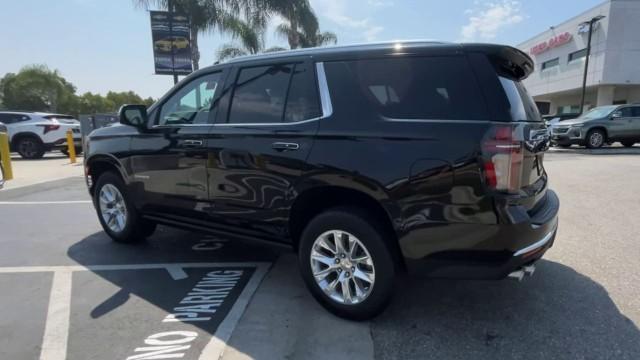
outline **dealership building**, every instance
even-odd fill
[[[589,21],[594,19],[586,86],[585,110],[598,106],[615,104],[640,103],[640,0],[609,0],[541,33],[517,46],[531,56],[535,62],[535,70],[525,81],[525,85],[538,104],[542,112],[547,114],[579,112],[589,32]]]

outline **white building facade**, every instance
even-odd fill
[[[640,0],[609,0],[572,18],[520,44],[518,48],[529,54],[535,60],[535,71],[523,82],[540,107],[542,112],[552,114],[560,113],[579,112],[588,37],[588,26],[580,26],[596,16],[605,16],[594,25],[591,43],[591,51],[586,85],[585,111],[596,106],[631,103],[640,103]]]

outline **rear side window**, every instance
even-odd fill
[[[228,123],[269,123],[294,122],[320,117],[320,108],[314,74],[306,64],[299,64],[282,64],[241,69],[238,74],[231,102]]]
[[[433,119],[456,120],[484,120],[488,118],[486,105],[473,73],[465,57],[453,56],[445,57],[419,57],[384,59],[360,60],[328,64],[327,72],[336,71],[344,74],[348,72],[358,85],[361,94],[368,100],[368,104],[384,117],[398,119]],[[329,79],[337,77],[329,75]]]
[[[0,122],[4,123],[5,124],[12,124],[24,121],[30,120],[30,117],[25,115],[17,114],[0,114]]]
[[[294,122],[321,117],[321,110],[319,101],[318,88],[313,71],[306,64],[296,64],[294,70],[288,92],[284,121],[287,122]]]

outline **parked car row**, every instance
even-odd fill
[[[73,131],[74,145],[77,154],[82,151],[80,124],[73,116],[58,114],[35,112],[12,112],[4,111],[0,113],[0,121],[6,126],[12,151],[17,151],[24,159],[36,159],[40,158],[48,151],[56,149],[60,150],[66,154],[68,148],[66,135],[68,130]]]
[[[629,105],[614,105],[597,107],[581,115],[574,118],[575,114],[555,116],[549,119],[547,125],[550,131],[552,142],[561,147],[569,147],[575,144],[592,148],[599,148],[606,144],[611,144],[619,141],[624,147],[631,147],[636,143],[640,142],[640,104],[631,104]]]

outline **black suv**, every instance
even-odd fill
[[[127,105],[120,110],[121,124],[96,130],[89,136],[85,161],[87,181],[102,227],[116,242],[135,242],[152,234],[157,224],[185,227],[239,240],[250,239],[290,245],[299,255],[299,268],[310,291],[329,310],[345,318],[364,319],[379,313],[392,297],[396,273],[407,271],[439,277],[491,278],[518,277],[534,272],[533,265],[553,243],[557,227],[558,199],[549,186],[542,160],[550,139],[538,110],[520,81],[533,71],[533,61],[523,52],[508,46],[404,42],[291,51],[248,57],[202,69],[185,78],[153,106]]]

